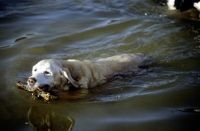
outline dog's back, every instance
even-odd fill
[[[147,57],[143,54],[138,54],[123,54],[110,57],[106,58],[103,58],[96,61],[84,60],[85,61],[73,60],[68,60],[66,64],[69,68],[70,66],[70,71],[72,76],[81,86],[81,88],[90,88],[101,85],[105,83],[112,78],[116,76],[120,76],[121,75],[125,76],[128,74],[135,74],[141,70],[140,66],[145,62],[146,58]]]
[[[123,54],[110,57],[101,59],[100,59],[96,62],[101,65],[99,66],[103,66],[106,71],[107,69],[108,75],[115,73],[113,74],[120,73],[125,73],[129,71],[133,71],[138,70],[139,67],[143,65],[144,65],[145,62],[147,58],[144,54],[139,53],[137,54]]]

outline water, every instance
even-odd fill
[[[37,1],[33,0],[25,1],[1,1],[0,22],[0,75],[0,113],[1,111],[0,125],[2,130],[17,131],[24,131],[36,129],[47,130],[67,130],[72,128],[73,131],[87,130],[88,131],[98,131],[107,130],[111,131],[120,130],[153,130],[176,130],[199,130],[200,113],[193,113],[181,112],[186,108],[200,108],[200,65],[199,30],[200,28],[198,18],[195,19],[188,16],[192,12],[186,12],[182,13],[174,11],[168,11],[167,8],[159,5],[154,1],[124,0],[87,0],[83,1],[73,0],[62,1],[62,0]],[[15,84],[18,80],[25,81],[31,73],[31,67],[38,61],[45,58],[76,59],[82,60],[86,59],[95,60],[101,58],[123,53],[137,53],[139,52],[146,54],[152,57],[154,61],[148,70],[132,78],[122,79],[88,91],[73,91],[62,94],[64,98],[60,100],[51,102],[35,99],[29,93],[15,88]]]

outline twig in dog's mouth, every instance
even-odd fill
[[[56,100],[59,98],[55,95],[52,95],[48,92],[46,92],[41,89],[37,87],[33,88],[30,88],[27,84],[20,81],[19,80],[16,84],[16,86],[18,89],[22,89],[31,93],[32,93],[32,95],[39,97],[37,98],[42,98],[48,101],[51,100]]]

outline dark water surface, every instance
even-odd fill
[[[2,131],[26,131],[36,129],[56,131],[64,131],[68,130],[79,131],[134,131],[186,131],[190,130],[195,131],[200,130],[200,113],[181,112],[186,108],[200,108],[200,23],[196,20],[190,20],[182,19],[183,13],[172,11],[168,11],[166,7],[162,7],[154,1],[126,0],[43,0],[38,1],[34,0],[21,1],[8,0],[6,1],[0,1],[0,66],[0,107],[0,127]],[[58,101],[48,102],[32,98],[30,94],[15,88],[15,84],[17,80],[25,81],[30,74],[32,66],[38,61],[45,58],[76,59],[82,60],[86,59],[95,60],[101,58],[123,53],[137,53],[140,52],[146,54],[152,57],[155,62],[150,66],[149,70],[132,78],[117,81],[89,91],[80,91],[66,92],[67,98]]]

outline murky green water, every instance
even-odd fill
[[[15,2],[10,0],[6,2],[1,2],[0,21],[0,75],[0,113],[1,111],[0,123],[1,129],[5,131],[24,131],[36,129],[46,130],[50,129],[64,131],[72,129],[74,131],[100,131],[104,130],[109,131],[130,131],[134,130],[139,131],[154,131],[158,130],[167,131],[199,130],[200,114],[196,113],[188,113],[179,111],[188,108],[200,108],[200,31],[200,25],[198,21],[186,20],[181,18],[183,14],[175,11],[168,11],[166,7],[162,7],[154,1],[124,0],[86,0],[82,1],[76,0],[51,0],[47,1],[43,0],[39,1],[32,0],[24,2],[22,1]],[[129,79],[115,81],[102,87],[89,91],[89,93],[79,91],[75,92],[66,92],[66,99],[50,102],[46,102],[42,100],[34,100],[29,93],[16,89],[15,84],[17,80],[25,81],[31,73],[31,67],[38,61],[45,58],[74,59],[84,60],[85,59],[95,60],[101,58],[123,53],[138,53],[138,52],[146,54],[152,57],[155,61],[146,72]]]

